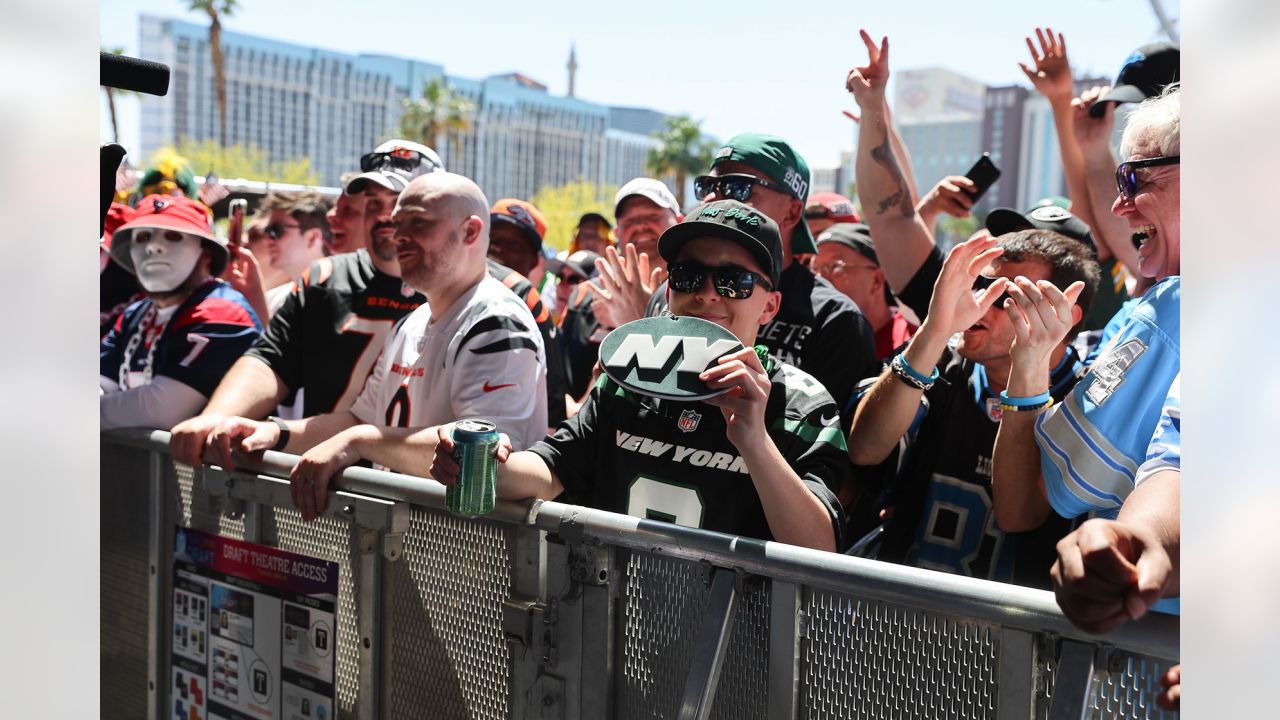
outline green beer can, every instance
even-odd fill
[[[449,511],[459,516],[470,517],[486,514],[492,510],[495,503],[497,463],[495,452],[499,439],[496,424],[483,420],[468,419],[457,422],[451,435],[455,445],[454,457],[460,468],[458,483],[447,487],[446,504]]]

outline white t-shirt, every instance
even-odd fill
[[[525,303],[502,283],[488,276],[457,300],[443,316],[431,321],[431,308],[426,303],[405,317],[387,338],[381,354],[351,410],[360,421],[381,426],[422,427],[464,419],[481,419],[496,423],[499,431],[509,435],[515,450],[522,450],[545,435],[547,429],[546,362],[545,349],[534,319]]]

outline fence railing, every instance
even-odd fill
[[[1178,659],[1178,618],[1153,614],[1099,638],[1072,627],[1046,592],[705,531],[552,502],[500,503],[491,515],[469,521],[446,512],[443,487],[432,481],[355,467],[342,474],[324,517],[306,524],[291,506],[287,477],[296,457],[270,452],[244,462],[233,474],[211,466],[198,471],[172,463],[164,431],[118,431],[102,434],[101,681],[103,717],[171,717],[168,672],[174,529],[178,524],[333,561],[339,565],[337,688],[339,718],[891,718],[1159,718],[1157,678]]]

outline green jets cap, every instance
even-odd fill
[[[740,162],[754,168],[785,188],[787,192],[804,203],[807,199],[809,191],[810,169],[803,157],[783,139],[777,136],[759,133],[742,133],[735,136],[714,153],[713,166],[726,161]],[[816,252],[813,236],[803,217],[791,235],[791,254],[812,254]]]
[[[767,273],[773,289],[777,289],[780,280],[783,252],[778,226],[774,221],[750,206],[735,200],[720,200],[694,207],[683,221],[667,229],[659,238],[658,251],[667,262],[674,262],[681,247],[690,240],[702,237],[715,237],[728,240],[747,249]]]

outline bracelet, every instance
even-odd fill
[[[1036,405],[1014,405],[1003,403],[998,406],[1004,412],[1037,412],[1045,409],[1054,404],[1053,398],[1049,397],[1047,401]]]
[[[924,391],[930,389],[939,377],[939,372],[935,366],[932,377],[925,376],[913,370],[905,360],[904,355],[900,353],[894,357],[889,366],[890,371],[899,379],[910,387]]]
[[[279,429],[279,438],[275,444],[271,449],[273,451],[282,451],[288,444],[290,437],[290,431],[284,420],[276,416],[268,416],[267,420],[276,424]]]
[[[1003,404],[1020,407],[1039,406],[1043,405],[1051,400],[1051,394],[1047,391],[1037,395],[1028,397],[1009,397],[1006,392],[1002,391],[999,396]]]

